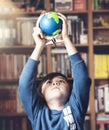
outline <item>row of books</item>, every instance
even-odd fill
[[[87,1],[85,0],[62,0],[64,1],[60,0],[54,0],[54,5],[56,12],[57,10],[60,11],[69,11],[67,10],[72,11],[83,11],[87,10]]]
[[[109,55],[107,54],[95,54],[94,57],[95,71],[95,78],[109,78]]]
[[[34,42],[32,34],[33,32],[33,28],[35,27],[36,23],[38,17],[37,16],[35,17],[28,17],[24,16],[26,17],[18,17],[15,19],[1,19],[0,22],[0,45],[18,45],[16,44],[23,45],[34,45]],[[84,27],[85,23],[84,20],[83,20],[77,16],[68,16],[68,20],[69,34],[71,38],[73,43],[79,44],[86,43],[86,44],[88,43],[87,32],[85,35],[85,28],[87,27]]]
[[[27,60],[29,57],[29,55],[19,54],[1,54],[0,57],[0,79],[18,79],[25,64],[26,64]],[[71,77],[71,69],[70,64],[66,50],[61,48],[56,48],[58,49],[52,49],[51,53],[52,57],[52,71],[55,72],[60,72],[64,74],[69,77]],[[39,60],[40,60],[40,65],[39,63],[37,77],[42,77],[46,75],[47,73],[47,60],[46,53],[42,53],[42,54]],[[87,65],[87,61],[88,56],[87,58],[87,53],[81,53],[81,55]]]
[[[62,0],[64,1],[58,0],[52,0],[50,1],[51,9],[51,10],[62,11],[62,10],[66,11],[70,10],[71,11],[83,11],[87,10],[87,1],[85,0],[80,0],[82,1],[78,0]],[[17,5],[13,7],[15,8],[15,7],[20,9],[24,11],[28,11],[29,8],[29,11],[36,10],[44,10],[45,8],[46,3],[45,0],[33,1],[35,0],[24,0],[26,1],[22,0],[24,1],[20,0],[11,0],[10,3],[14,2],[13,3],[13,4]],[[18,4],[14,4],[16,3],[20,3],[20,5]],[[9,8],[8,6],[7,8]]]
[[[16,20],[16,26],[17,30],[16,28],[17,32],[17,42],[18,44],[27,45],[33,45],[34,43],[34,42],[32,35],[34,26],[35,27],[37,20],[38,17],[17,17]]]
[[[0,117],[0,130],[32,130],[31,125],[28,119],[26,118],[28,117],[22,117],[18,116],[20,117],[7,117],[9,118],[5,117]]]
[[[0,57],[0,79],[18,79],[23,67],[27,60],[28,56],[29,55],[18,54],[20,55],[12,54],[1,54]]]
[[[60,52],[56,54],[55,53],[54,54],[52,50],[52,71],[55,72],[60,72],[68,77],[71,77],[71,70],[70,63],[68,59],[68,55],[66,53],[62,53]]]
[[[100,9],[109,9],[109,0],[93,0],[93,9],[97,10]]]
[[[29,56],[28,55],[20,54],[1,54],[0,57],[0,79],[18,79],[24,66],[26,63]],[[38,73],[37,76],[40,77],[44,76],[47,72],[47,68],[46,63],[47,65],[46,61],[47,63],[46,58],[46,54],[42,54],[40,58],[40,64],[38,69]]]
[[[86,25],[84,20],[79,17],[80,16],[74,15],[76,16],[70,16],[66,17],[68,18],[68,25],[69,35],[71,38],[71,39],[74,44],[88,44],[88,34],[86,30],[87,30],[86,27],[87,29],[87,25]]]
[[[103,85],[95,86],[95,107],[96,109],[95,108],[96,112],[102,112],[109,113],[109,84],[105,84]]]
[[[52,56],[52,71],[55,72],[60,72],[67,76],[67,77],[71,77],[71,69],[70,62],[68,58],[67,51],[65,49],[59,48],[55,48],[54,50],[53,48],[51,52]],[[80,53],[82,58],[83,58],[84,62],[85,60],[86,66],[88,63],[87,62],[88,60],[87,53]]]
[[[4,13],[5,14],[11,12],[15,12],[13,13],[17,12],[21,12],[19,11],[24,12],[35,12],[37,10],[45,10],[45,0],[40,0],[36,1],[32,0],[3,0],[1,1],[0,2],[0,14]]]
[[[31,125],[29,121],[26,117],[11,117],[7,118],[1,117],[0,120],[0,130],[32,130]],[[84,126],[84,130],[91,130],[90,127],[90,118],[87,116],[86,115]]]
[[[17,44],[30,45],[34,44],[32,35],[33,31],[34,24],[36,23],[36,17],[32,18],[24,17],[20,18],[12,19],[1,19],[0,22],[0,45],[15,45]]]
[[[99,115],[98,117],[97,115],[96,122],[97,120],[96,124],[97,128],[96,126],[96,130],[109,130],[109,115]]]
[[[16,85],[8,85],[4,86],[0,85],[0,113],[3,114],[4,112],[4,114],[8,113],[6,114],[11,113],[11,114],[18,113],[24,113],[24,110],[18,95],[18,86]]]
[[[14,44],[16,41],[17,34],[16,31],[17,33],[16,28],[16,24],[14,23],[16,23],[14,19],[7,19],[9,20],[5,19],[0,19],[0,45],[8,44],[11,45],[9,44]]]

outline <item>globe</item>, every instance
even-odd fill
[[[39,25],[42,31],[45,35],[54,36],[60,33],[61,33],[62,29],[62,20],[60,19],[59,18],[57,13],[55,12],[49,12],[45,13],[44,17],[43,15],[40,21]]]

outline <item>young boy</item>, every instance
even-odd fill
[[[68,29],[67,20],[65,16],[59,13],[59,17],[60,17],[63,23],[62,28],[62,37],[64,41],[64,44],[68,53],[68,55],[71,65],[73,73],[73,82],[72,87],[70,87],[66,77],[63,75],[59,73],[51,73],[49,74],[43,79],[38,87],[36,85],[36,80],[37,70],[39,62],[39,58],[43,49],[44,49],[46,42],[46,41],[42,32],[39,27],[39,25],[40,17],[34,30],[33,36],[36,43],[36,45],[22,72],[19,82],[19,95],[23,104],[25,110],[31,123],[32,127],[33,130],[83,130],[83,126],[85,115],[86,114],[89,100],[90,85],[91,83],[90,78],[89,78],[86,66],[80,55],[70,40],[69,36],[68,35]],[[38,88],[37,90],[35,89]]]

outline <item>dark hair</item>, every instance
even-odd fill
[[[66,76],[61,73],[57,72],[53,72],[48,74],[44,77],[43,77],[41,81],[38,86],[37,91],[37,92],[40,97],[40,98],[44,98],[43,97],[41,92],[42,86],[47,80],[51,80],[55,77],[59,76],[63,77],[66,81],[67,83],[68,81],[68,80]]]

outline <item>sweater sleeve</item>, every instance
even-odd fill
[[[80,113],[84,115],[86,113],[88,105],[89,100],[89,96],[91,81],[89,77],[86,65],[84,62],[84,61],[81,57],[79,53],[75,53],[77,54],[72,55],[68,58],[70,58],[71,65],[73,76],[73,86],[70,99],[71,101],[69,102],[73,103],[71,104],[78,108],[75,109],[76,111],[77,109],[81,112]]]
[[[29,58],[23,69],[19,79],[19,85],[18,90],[19,96],[21,100],[23,106],[30,120],[32,121],[33,117],[33,105],[35,101],[33,101],[37,99],[36,88],[36,80],[37,70],[39,62],[40,61],[35,61],[30,58]]]

